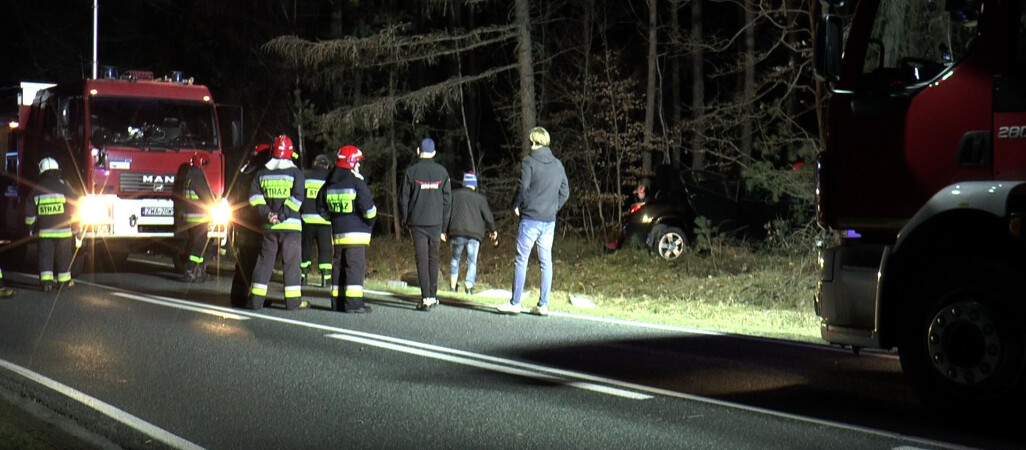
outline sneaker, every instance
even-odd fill
[[[421,302],[417,307],[418,310],[426,311],[431,309],[435,305],[439,302],[434,298],[424,298]]]
[[[496,309],[499,313],[508,314],[519,314],[522,310],[519,304],[515,305],[510,303],[505,303],[497,306]]]
[[[543,316],[547,316],[548,314],[548,310],[547,306],[536,306],[531,309],[530,313],[536,315]]]
[[[466,286],[466,287],[465,291],[467,295],[473,295],[474,291],[472,286]]]

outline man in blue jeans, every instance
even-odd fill
[[[514,212],[521,217],[517,240],[515,271],[511,303],[499,305],[497,309],[500,313],[517,314],[521,311],[521,302],[526,278],[528,261],[531,249],[537,244],[539,261],[541,270],[541,283],[539,304],[531,309],[531,313],[543,316],[548,315],[548,305],[553,275],[552,258],[551,254],[557,211],[562,208],[569,196],[569,185],[563,165],[553,154],[549,147],[550,141],[549,133],[543,128],[537,127],[530,130],[529,137],[532,144],[530,154],[523,160],[521,172],[519,189],[514,201]]]
[[[497,233],[493,216],[486,197],[477,191],[478,180],[474,172],[470,171],[465,173],[463,177],[463,188],[454,190],[452,194],[452,210],[447,235],[452,245],[452,257],[450,263],[450,289],[457,293],[460,263],[465,249],[467,254],[466,262],[467,268],[464,284],[467,295],[473,295],[473,290],[476,280],[477,261],[480,242],[487,234],[493,242],[497,239]]]

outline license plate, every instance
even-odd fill
[[[142,216],[149,217],[157,216],[158,217],[168,217],[173,216],[173,207],[142,207],[141,214]]]

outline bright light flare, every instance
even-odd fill
[[[81,224],[88,225],[93,225],[109,223],[113,222],[113,218],[112,205],[103,198],[95,195],[88,195],[79,199],[78,212],[78,220]]]
[[[220,202],[210,206],[208,209],[208,213],[211,219],[212,224],[219,227],[226,226],[232,221],[232,209],[226,198],[222,198]]]

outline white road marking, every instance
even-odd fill
[[[121,292],[114,292],[113,295],[143,302],[162,305],[178,309],[186,310],[216,316],[221,318],[237,320],[249,320],[249,317],[243,316],[233,313],[223,311],[213,310],[207,307],[198,307],[186,301],[166,297],[154,296],[146,296]]]
[[[651,395],[642,394],[634,392],[586,382],[575,381],[565,378],[545,374],[547,368],[536,366],[536,371],[512,366],[521,366],[525,364],[510,360],[508,365],[494,363],[427,350],[405,345],[394,344],[378,340],[340,334],[330,334],[326,337],[343,340],[440,360],[494,371],[519,376],[570,386],[595,392],[637,400],[643,400],[652,399]]]
[[[580,373],[542,366],[536,366],[544,369],[547,374],[562,374],[567,378],[574,378],[588,380],[657,395],[694,401],[817,425],[909,442],[941,448],[962,448],[949,443],[871,428],[788,413],[700,396]],[[413,341],[306,322],[217,306],[196,303],[183,300],[171,299],[179,302],[202,305],[203,308],[225,312],[233,312],[240,315],[319,330],[354,337],[361,337],[381,343],[392,342],[400,343],[405,346],[432,350],[455,355],[473,355],[484,361],[497,360],[508,362],[512,366],[524,365],[531,366],[535,365],[452,349]],[[114,291],[125,291],[121,288],[92,283],[85,283]]]
[[[59,393],[101,413],[119,422],[174,448],[181,449],[200,449],[204,448],[195,444],[100,400],[45,376],[2,359],[0,359],[0,367],[16,373],[45,387]]]

